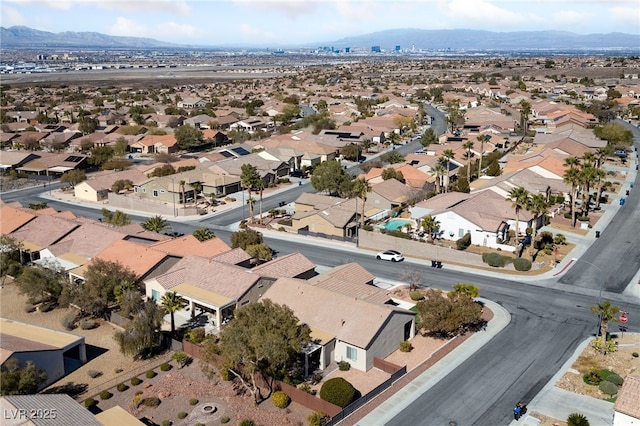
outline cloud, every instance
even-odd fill
[[[585,23],[589,21],[594,17],[593,13],[589,13],[579,12],[572,10],[560,10],[553,13],[551,22],[547,22],[548,27],[550,23],[550,25],[555,28],[564,28],[576,26],[576,25],[581,26]]]
[[[184,25],[173,22],[157,23],[153,27],[149,27],[136,21],[123,17],[118,17],[113,25],[107,28],[107,33],[116,36],[141,37],[152,38],[169,42],[181,42],[181,40],[188,40],[192,41],[196,38],[202,36],[203,32],[190,25]]]
[[[611,7],[609,11],[610,12],[610,16],[615,22],[631,28],[635,28],[635,31],[633,33],[637,34],[640,30],[640,26],[638,22],[638,16],[640,16],[640,7],[637,2],[634,2],[631,7]]]
[[[247,24],[241,24],[239,29],[241,34],[243,35],[245,39],[254,41],[258,40],[262,41],[273,40],[275,37],[274,33],[256,28],[252,27]]]
[[[151,37],[149,28],[144,25],[127,18],[121,16],[116,19],[116,23],[106,28],[109,35],[120,36],[147,37]]]
[[[438,7],[441,9],[446,16],[457,21],[464,21],[473,24],[478,24],[485,27],[489,22],[498,23],[502,25],[508,24],[510,26],[519,25],[527,21],[524,15],[500,7],[488,1],[480,0],[449,0],[439,3]]]
[[[141,11],[145,11],[149,13],[162,13],[177,14],[187,16],[191,14],[191,7],[183,0],[2,0],[4,1],[19,4],[29,4],[44,8],[48,8],[62,10],[70,10],[75,6],[93,6],[113,10],[120,10],[126,12]]]
[[[0,13],[2,26],[9,27],[19,25],[25,25],[27,21],[17,10],[6,4],[2,3],[0,6]]]
[[[251,9],[259,9],[283,15],[293,19],[306,15],[310,15],[315,13],[317,7],[320,2],[316,1],[300,0],[233,0],[233,3],[239,4]]]

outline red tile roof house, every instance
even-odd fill
[[[261,299],[269,299],[275,303],[288,306],[302,323],[306,324],[310,327],[315,351],[308,355],[313,366],[324,370],[333,362],[348,361],[354,369],[366,372],[373,367],[374,358],[384,359],[396,350],[401,342],[413,338],[415,325],[413,312],[387,304],[376,303],[358,298],[352,295],[330,290],[303,280],[291,278],[279,278],[264,293]]]
[[[168,135],[148,135],[130,145],[130,150],[133,152],[148,153],[173,153],[178,151],[177,141],[173,133]]]
[[[623,385],[618,393],[616,401],[614,405],[614,411],[613,426],[628,426],[640,424],[640,376],[627,375],[624,379]]]
[[[24,253],[30,253],[30,260],[36,260],[40,258],[40,252],[52,245],[61,240],[75,229],[79,227],[80,223],[54,216],[46,215],[42,215],[35,218],[8,235],[22,244],[22,249]]]
[[[188,254],[164,274],[145,280],[145,291],[148,299],[160,301],[166,291],[175,291],[189,303],[186,311],[191,318],[200,317],[205,319],[207,325],[213,325],[213,331],[219,331],[220,327],[232,318],[234,310],[249,303],[257,301],[267,288],[279,277],[306,277],[314,274],[315,265],[299,253],[273,260],[251,269],[219,261],[225,257],[206,258]]]

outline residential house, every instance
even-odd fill
[[[136,169],[128,169],[121,171],[107,171],[94,174],[86,180],[75,185],[74,188],[74,196],[79,199],[95,202],[103,201],[108,199],[108,195],[117,181],[131,181],[132,186],[148,180],[148,176]]]
[[[55,216],[49,215],[39,215],[25,224],[7,235],[21,243],[23,255],[28,255],[23,259],[25,263],[38,259],[42,256],[40,252],[59,241],[81,225],[80,223]]]
[[[2,205],[0,208],[0,218],[2,219],[0,222],[0,235],[7,235],[17,230],[32,220],[36,218],[36,215],[22,208],[17,208],[7,205]]]
[[[59,176],[68,171],[78,169],[84,169],[88,167],[87,156],[80,154],[52,153],[48,153],[40,151],[37,158],[27,162],[15,169],[29,174],[49,176]]]
[[[169,134],[165,135],[146,135],[141,139],[131,144],[129,149],[133,152],[146,153],[172,153],[177,152],[178,148],[177,141],[173,134]]]
[[[87,362],[86,347],[84,337],[61,331],[25,323],[10,319],[0,317],[0,361],[3,366],[9,359],[16,359],[22,367],[29,361],[33,362],[38,369],[44,370],[47,374],[46,381],[40,386],[40,390],[55,382]]]
[[[372,303],[379,304],[394,304],[389,291],[378,287],[374,285],[375,276],[368,271],[356,262],[351,262],[330,269],[308,280],[309,284],[352,297]]]
[[[200,108],[204,107],[208,103],[203,99],[199,98],[195,98],[189,97],[191,98],[186,98],[177,102],[177,108],[183,108],[187,109]]]
[[[276,183],[277,179],[289,175],[289,164],[278,160],[270,160],[262,157],[256,153],[252,153],[238,158],[230,159],[217,162],[215,164],[208,166],[208,170],[215,174],[224,175],[229,175],[239,177],[242,175],[242,165],[247,164],[253,165],[257,170],[266,186]]]
[[[185,235],[185,236],[159,241],[149,246],[155,250],[165,252],[167,255],[181,258],[190,255],[195,255],[207,258],[213,257],[232,250],[221,238],[215,237],[201,242],[192,235]]]
[[[324,369],[333,362],[348,361],[354,369],[366,372],[373,367],[374,358],[384,359],[396,350],[401,342],[413,338],[415,327],[414,314],[409,311],[389,305],[368,302],[346,294],[329,290],[317,285],[310,285],[307,281],[290,278],[279,278],[262,294],[261,299],[268,299],[275,303],[288,306],[300,321],[310,327],[314,351],[308,355],[313,366]]]
[[[373,207],[383,210],[392,210],[395,208],[404,207],[419,197],[420,192],[415,189],[392,178],[373,185],[367,197],[366,206]]]
[[[353,238],[356,234],[357,223],[360,213],[357,208],[357,201],[355,198],[351,199],[344,199],[336,197],[332,197],[316,194],[302,193],[295,202],[296,206],[296,210],[292,218],[292,229],[299,233],[317,233],[326,235],[331,237],[348,238]]]

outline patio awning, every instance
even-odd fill
[[[202,302],[217,308],[223,307],[233,301],[233,299],[220,295],[208,290],[197,287],[187,283],[182,283],[170,289],[197,302]]]
[[[310,326],[310,336],[312,341],[322,345],[325,345],[337,337],[333,334],[328,332],[312,326]]]
[[[50,172],[57,173],[63,173],[74,169],[74,167],[62,166],[53,166],[55,167],[51,167],[47,170]]]

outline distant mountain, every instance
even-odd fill
[[[346,47],[364,47],[379,46],[383,49],[392,50],[399,45],[403,50],[411,48],[433,50],[530,50],[607,49],[614,49],[619,48],[640,50],[640,35],[619,33],[582,35],[564,31],[540,31],[496,32],[459,29],[455,30],[392,29],[353,37],[344,38],[324,44],[339,49]]]
[[[498,51],[547,50],[612,49],[640,50],[640,35],[619,33],[582,35],[563,31],[543,31],[497,32],[463,29],[451,30],[393,29],[363,35],[344,38],[334,41],[315,43],[310,47],[329,46],[342,50],[346,47],[361,47],[369,49],[373,45],[389,51],[400,45],[401,49],[448,50],[458,51],[462,50],[475,51],[483,50]],[[134,48],[142,49],[194,47],[169,43],[147,38],[111,36],[95,32],[72,32],[54,33],[37,30],[22,26],[14,26],[9,28],[0,27],[0,47],[5,48]],[[236,43],[226,46],[237,48],[252,48],[247,44],[241,45]],[[203,48],[210,48],[214,46],[199,46]],[[284,45],[279,47],[297,47]],[[258,42],[252,47],[258,47]]]
[[[71,32],[55,33],[37,30],[23,26],[13,26],[9,28],[0,27],[0,47],[5,48],[99,48],[155,48],[178,47],[180,46],[148,38],[130,37],[111,36],[95,32]]]

